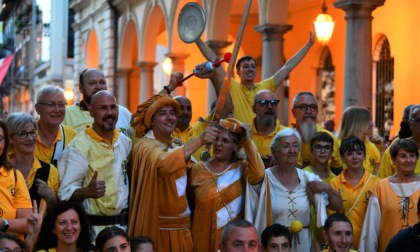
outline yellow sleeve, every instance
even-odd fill
[[[390,153],[390,147],[388,147],[385,152],[383,157],[382,158],[379,169],[379,177],[381,178],[385,178],[395,174],[396,170],[396,168],[392,161]]]
[[[49,175],[47,183],[48,185],[52,190],[57,197],[58,190],[60,185],[59,178],[58,170],[54,165],[50,164],[50,168]]]
[[[22,174],[19,170],[16,169],[16,175],[17,177],[15,191],[16,189],[15,196],[15,207],[16,209],[23,208],[32,208],[32,205],[28,189],[24,178]]]

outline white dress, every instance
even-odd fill
[[[299,234],[300,245],[297,238],[293,238],[292,243],[292,251],[299,252],[309,252],[311,245],[311,233],[309,228],[311,215],[310,214],[310,201],[306,191],[306,183],[313,180],[322,181],[317,175],[298,169],[297,170],[300,181],[299,185],[292,191],[287,190],[277,179],[272,172],[271,169],[267,169],[265,178],[263,183],[259,185],[259,188],[254,186],[248,186],[246,196],[246,209],[245,218],[252,223],[253,223],[260,236],[270,220],[267,220],[267,197],[270,197],[271,205],[272,224],[277,223],[289,227],[293,221],[298,220],[303,223],[304,228]],[[314,205],[317,212],[317,226],[321,228],[327,217],[325,206],[328,204],[328,200],[321,194],[315,194],[314,199]],[[270,192],[267,194],[266,185],[268,180]]]

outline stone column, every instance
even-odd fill
[[[254,27],[256,31],[262,33],[263,48],[262,49],[262,80],[266,79],[274,75],[275,72],[285,63],[284,56],[284,46],[283,44],[284,40],[283,35],[288,31],[292,29],[292,25],[269,24],[265,24]],[[285,86],[281,85],[277,88],[276,93],[280,101],[283,106],[278,106],[278,115],[279,121],[283,123],[288,121],[287,114],[288,109],[288,105],[284,98],[284,87]]]
[[[116,29],[114,22],[115,16],[112,10],[108,4],[104,4],[102,8],[103,18],[103,38],[101,51],[99,52],[100,56],[100,67],[104,73],[106,78],[107,84],[107,89],[113,94],[117,88],[115,82],[116,80],[114,71],[115,61],[115,48],[114,29]]]
[[[210,40],[205,42],[209,47],[215,53],[217,58],[219,59],[223,57],[222,50],[223,49],[231,44],[233,42],[225,41]],[[208,84],[207,89],[208,93],[207,98],[207,112],[210,112],[210,107],[213,101],[217,99],[217,98],[214,87],[210,80],[208,80]]]
[[[80,72],[82,71],[84,66],[82,63],[82,49],[83,47],[82,42],[82,38],[80,22],[80,15],[77,11],[74,16],[75,22],[72,26],[72,28],[74,31],[74,57],[73,61],[74,63],[73,67],[74,95],[74,100],[73,98],[74,103],[80,101],[80,93],[78,88],[79,76]]]
[[[172,63],[172,72],[180,72],[184,74],[185,72],[185,60],[189,55],[190,54],[180,53],[176,53],[172,52],[165,55],[165,56],[170,58]],[[185,86],[182,86],[175,89],[172,93],[173,96],[179,96],[177,95],[184,96],[185,96]]]
[[[127,88],[129,84],[128,78],[130,73],[133,69],[119,69],[117,73],[116,74],[116,79],[118,90],[115,90],[116,92],[118,104],[127,107],[128,105],[128,93]]]
[[[153,71],[154,67],[159,63],[155,62],[146,62],[142,61],[144,62],[137,62],[136,65],[140,67],[140,102],[144,102],[145,101],[153,95]]]
[[[372,12],[378,7],[383,5],[386,0],[366,0],[362,1],[356,0],[338,0],[333,4],[337,8],[343,9],[346,13],[345,19],[346,21],[346,38],[345,61],[344,88],[343,110],[349,106],[356,105],[372,108],[372,18]]]

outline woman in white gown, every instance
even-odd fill
[[[265,170],[267,171],[263,183],[256,186],[248,185],[246,197],[246,219],[254,224],[260,235],[266,226],[277,223],[290,227],[292,222],[296,220],[300,221],[303,225],[303,229],[298,236],[294,237],[292,243],[292,251],[309,252],[312,240],[309,227],[310,221],[310,205],[314,205],[317,215],[317,226],[322,227],[327,216],[325,206],[328,205],[328,195],[330,195],[330,201],[334,204],[333,208],[341,207],[341,200],[340,195],[331,188],[328,184],[321,182],[321,179],[316,175],[296,168],[296,164],[301,146],[301,139],[299,133],[294,129],[287,128],[277,133],[272,142],[270,148],[273,155],[278,164]]]

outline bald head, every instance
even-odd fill
[[[277,117],[277,106],[279,101],[273,92],[269,90],[262,90],[257,92],[254,99],[253,111],[256,115],[256,119],[257,125],[258,130],[261,130],[261,126],[268,127],[273,131],[276,125]]]
[[[93,68],[88,68],[81,72],[80,76],[79,77],[79,90],[83,95],[83,100],[88,104],[90,104],[92,96],[99,91],[103,90],[107,90],[107,84],[104,73],[101,70]]]
[[[177,119],[176,128],[177,128],[181,131],[185,131],[189,126],[192,118],[192,107],[191,102],[187,97],[183,96],[177,96],[173,98],[179,103],[180,107],[180,113]]]
[[[100,102],[102,97],[107,97],[114,100],[115,105],[116,103],[116,99],[112,93],[106,90],[102,90],[94,94],[91,98],[91,106],[93,106]]]

